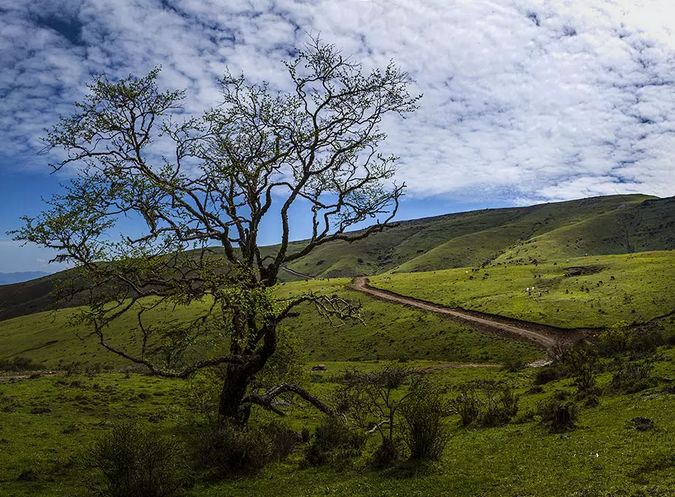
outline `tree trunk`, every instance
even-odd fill
[[[276,323],[267,323],[262,336],[263,343],[256,353],[250,356],[248,360],[241,364],[228,364],[219,402],[219,416],[222,423],[229,423],[243,427],[247,425],[250,413],[250,404],[242,402],[247,393],[248,385],[254,377],[265,365],[276,349]],[[236,340],[232,339],[231,350],[233,355],[241,355]],[[245,332],[239,335],[246,336]]]
[[[242,400],[246,394],[249,381],[251,375],[246,365],[240,365],[232,364],[228,366],[219,401],[219,416],[222,423],[231,423],[237,426],[246,426],[250,412],[250,406],[242,404]]]

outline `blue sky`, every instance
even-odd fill
[[[399,217],[411,218],[476,208],[526,204],[608,194],[637,192],[665,196],[675,195],[675,32],[675,4],[670,0],[426,0],[281,0],[241,1],[69,0],[0,1],[0,151],[0,272],[59,269],[46,263],[51,254],[33,247],[20,247],[3,233],[17,226],[19,215],[39,212],[42,198],[54,193],[69,174],[50,175],[39,138],[82,95],[92,74],[104,73],[114,78],[162,64],[161,85],[188,89],[187,111],[195,113],[218,102],[216,81],[228,66],[233,73],[244,72],[253,80],[267,80],[278,89],[287,88],[281,61],[292,47],[301,45],[309,34],[319,33],[368,67],[383,65],[392,58],[416,79],[415,90],[425,94],[418,112],[410,120],[385,122],[389,138],[384,150],[401,156],[398,178],[409,186]],[[276,234],[270,226],[265,239],[273,243]]]

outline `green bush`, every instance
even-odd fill
[[[613,374],[610,384],[612,389],[618,392],[625,393],[635,393],[652,387],[656,385],[656,380],[652,375],[652,365],[646,362],[621,362],[618,368]]]
[[[477,396],[476,389],[468,385],[464,385],[461,389],[461,393],[453,400],[452,405],[453,411],[460,416],[460,419],[463,426],[467,426],[474,422],[478,417],[480,413],[480,401]]]
[[[442,419],[447,416],[449,410],[447,404],[442,398],[439,389],[425,378],[420,378],[413,383],[408,397],[401,407],[400,412],[404,420],[403,433],[403,440],[409,450],[411,460],[436,460],[440,458],[448,440],[448,431]]]
[[[215,423],[209,423],[195,429],[196,441],[195,439],[196,461],[200,467],[207,470],[211,478],[219,480],[242,474],[256,473],[275,458],[275,451],[270,438],[261,428],[244,429],[225,424]]]
[[[360,455],[365,444],[365,435],[352,430],[343,419],[335,417],[327,417],[316,429],[314,435],[309,445],[306,446],[304,456],[303,465],[308,466],[318,466],[328,464],[343,464]]]
[[[564,377],[565,373],[557,366],[552,364],[539,368],[534,378],[533,383],[536,385],[541,385],[549,383],[555,381]]]
[[[627,324],[622,323],[600,334],[597,339],[597,347],[600,354],[604,356],[609,357],[625,354],[629,354],[631,358],[637,358],[651,355],[656,352],[658,347],[667,343],[667,341],[662,332],[657,329],[645,327],[630,329]]]
[[[11,359],[4,359],[0,360],[0,371],[9,371],[13,372],[26,371],[36,371],[45,369],[44,365],[35,362],[29,358],[19,356]]]
[[[558,433],[572,430],[576,427],[576,423],[578,415],[578,409],[574,401],[570,398],[568,393],[564,391],[559,391],[546,401],[540,403],[538,411],[541,417],[542,424],[546,426],[551,433]]]
[[[454,412],[460,415],[461,421],[464,426],[472,424],[482,427],[493,427],[505,425],[518,413],[518,398],[507,383],[492,381],[478,381],[462,386],[460,395],[452,401],[451,407]]]
[[[179,494],[185,484],[184,454],[180,445],[174,438],[160,435],[155,432],[144,429],[133,423],[122,423],[114,426],[112,430],[99,440],[88,455],[87,463],[103,475],[104,485],[103,494],[110,497],[171,497]]]
[[[268,437],[270,441],[272,449],[272,458],[276,460],[284,460],[294,451],[298,443],[302,441],[302,436],[287,426],[277,421],[271,421],[261,426],[260,429],[264,435]]]
[[[381,443],[373,454],[371,460],[372,465],[377,468],[382,468],[390,465],[400,458],[399,450],[395,442],[388,438],[384,438]]]

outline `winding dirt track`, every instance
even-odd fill
[[[581,330],[565,329],[490,315],[474,311],[469,311],[459,308],[451,308],[370,286],[368,278],[364,277],[356,277],[350,286],[351,288],[376,298],[417,308],[458,319],[468,323],[483,331],[520,338],[533,342],[549,351],[558,344],[572,342],[580,338],[583,333],[591,330]]]

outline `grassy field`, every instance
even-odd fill
[[[343,323],[330,322],[320,316],[308,305],[301,309],[302,316],[288,320],[284,326],[300,340],[309,360],[362,360],[407,358],[412,359],[429,359],[453,362],[483,362],[502,363],[518,358],[527,362],[542,356],[542,352],[527,343],[509,340],[475,331],[460,323],[421,311],[369,298],[357,292],[345,289],[348,279],[334,279],[281,284],[276,290],[280,298],[310,291],[327,294],[337,294],[361,303],[363,320]],[[52,368],[59,368],[75,362],[85,365],[98,364],[113,367],[128,365],[123,359],[104,350],[82,325],[74,325],[70,323],[78,309],[61,309],[0,321],[0,360],[23,355]],[[136,325],[132,314],[116,321],[113,333],[126,338]],[[194,303],[192,307],[172,309],[170,316],[172,320],[185,320],[199,311],[200,305]],[[156,311],[156,320],[165,319],[165,311]]]
[[[579,429],[565,434],[549,434],[539,425],[536,417],[497,428],[461,428],[456,415],[449,418],[451,439],[440,462],[413,471],[407,466],[378,471],[367,466],[364,460],[357,460],[353,467],[299,469],[300,452],[294,454],[286,461],[266,467],[261,474],[208,484],[197,481],[188,494],[193,497],[222,496],[332,495],[407,496],[475,495],[488,496],[562,496],[639,495],[667,496],[675,486],[675,419],[672,415],[673,396],[660,385],[635,395],[604,394],[599,406],[582,410]],[[90,495],[98,477],[83,463],[87,448],[117,420],[129,418],[142,425],[159,427],[168,432],[178,431],[185,414],[185,404],[189,383],[181,380],[163,380],[135,374],[108,373],[91,376],[44,377],[0,384],[0,447],[0,494],[4,496],[84,497]],[[570,389],[569,379],[547,384],[541,393],[528,393],[535,370],[510,373],[493,368],[438,369],[430,375],[445,386],[448,398],[456,395],[458,385],[474,379],[498,378],[510,382],[521,396],[520,413],[533,410],[538,402],[557,389]],[[336,387],[329,378],[350,366],[368,369],[381,367],[384,363],[366,362],[357,363],[329,362],[323,380],[307,385],[313,392],[324,396]],[[296,407],[287,421],[295,429],[315,426],[321,420],[315,411]],[[674,349],[662,349],[655,364],[657,376],[674,378]],[[641,432],[629,429],[628,421],[638,415],[652,418],[657,429]],[[410,362],[409,366],[429,369],[433,362]],[[609,380],[608,373],[598,377],[602,388]],[[266,415],[254,415],[255,419],[264,419]]]
[[[463,268],[417,273],[388,273],[371,278],[371,283],[375,286],[441,304],[460,307],[568,328],[613,326],[620,322],[641,323],[672,312],[675,308],[675,250],[616,255],[569,258],[553,263],[506,265],[496,263],[483,269]]]

